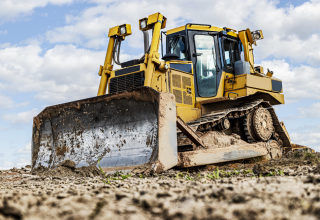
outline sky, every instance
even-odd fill
[[[96,96],[99,84],[98,70],[104,61],[108,40],[108,28],[127,23],[131,24],[133,34],[122,43],[121,60],[124,61],[140,57],[143,52],[143,36],[138,27],[138,20],[160,11],[167,19],[167,30],[190,22],[209,24],[220,27],[227,27],[238,30],[249,28],[253,30],[263,30],[264,38],[254,50],[256,65],[262,65],[266,71],[267,67],[274,72],[274,76],[283,80],[284,91],[286,104],[274,107],[280,119],[284,122],[293,142],[311,147],[320,152],[320,4],[320,0],[304,1],[300,0],[284,1],[252,0],[177,0],[173,1],[135,0],[126,1],[98,0],[0,0],[0,169],[6,169],[28,165],[31,161],[32,118],[47,106],[63,103],[69,101]]]

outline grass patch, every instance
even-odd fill
[[[211,179],[219,179],[220,177],[219,173],[220,174],[219,168],[218,170],[218,166],[217,169],[216,173],[214,170],[212,174],[208,174],[207,177]]]
[[[190,176],[188,172],[187,173],[186,177],[185,175],[186,180],[192,180],[190,181],[194,180],[194,178]]]
[[[305,152],[303,159],[306,160],[318,160],[318,159],[313,153],[309,152]]]
[[[120,180],[122,181],[132,176],[131,174],[122,174],[118,171],[115,172],[117,173],[114,173],[113,177],[108,177],[100,165],[100,158],[98,161],[98,165],[100,170],[103,174],[105,179],[100,180],[106,184],[110,184],[110,180]]]
[[[102,172],[105,178],[105,180],[100,180],[106,184],[110,184],[110,180],[109,179],[105,173],[100,165],[100,159],[99,157],[98,164],[99,168],[101,172]]]

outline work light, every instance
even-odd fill
[[[252,33],[254,40],[260,40],[261,36],[259,31],[256,31],[252,32]]]
[[[126,32],[126,26],[124,25],[125,26],[121,26],[120,29],[120,34],[122,35],[126,34],[127,30]]]
[[[141,20],[140,24],[140,28],[143,29],[145,29],[147,26],[147,20],[145,19],[143,20]]]

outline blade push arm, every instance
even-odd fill
[[[122,25],[114,27],[109,29],[109,32],[108,37],[110,37],[104,65],[105,66],[100,66],[99,75],[101,76],[99,88],[97,96],[105,95],[107,86],[108,79],[113,68],[112,62],[114,58],[113,56],[115,48],[118,45],[115,45],[116,39],[120,40],[121,41],[125,39],[125,36],[131,35],[131,25],[127,24]]]
[[[166,18],[160,13],[154,13],[156,14],[149,15],[148,18],[144,18],[139,20],[139,24],[140,30],[145,31],[147,31],[153,29],[152,41],[150,46],[149,53],[145,53],[145,59],[144,63],[147,65],[147,69],[146,69],[144,86],[151,86],[154,72],[156,67],[159,67],[159,71],[160,70],[164,72],[166,71],[167,67],[163,61],[160,61],[160,54],[158,53],[160,41],[161,29],[165,28],[166,24]]]

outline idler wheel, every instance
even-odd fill
[[[257,138],[262,141],[267,141],[271,138],[273,131],[273,123],[272,118],[270,113],[267,109],[263,108],[257,108],[259,109],[255,110],[252,118],[253,127]]]
[[[271,157],[272,159],[276,159],[281,158],[282,152],[281,153],[281,148],[279,144],[276,140],[270,140],[269,143]]]
[[[227,118],[223,120],[220,122],[220,124],[221,130],[225,130],[230,128],[231,124],[229,120]]]

